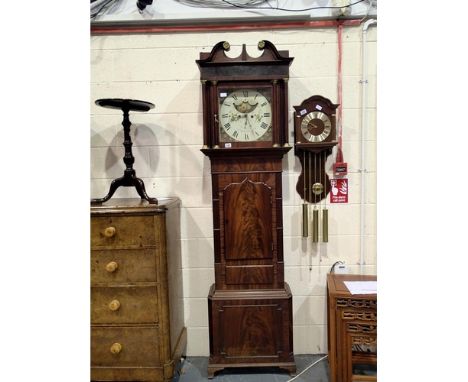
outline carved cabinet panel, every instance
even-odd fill
[[[328,350],[331,382],[372,381],[377,381],[376,369],[377,357],[377,294],[352,295],[343,282],[347,281],[376,281],[376,276],[337,274],[328,274],[327,279],[328,296],[327,300],[328,310],[327,320],[328,328]]]

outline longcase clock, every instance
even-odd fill
[[[287,141],[288,103],[287,89],[290,65],[293,59],[287,51],[278,51],[270,41],[260,41],[257,48],[263,53],[258,57],[249,57],[244,44],[239,57],[231,58],[224,53],[230,49],[229,42],[221,42],[215,45],[210,53],[201,53],[197,62],[201,75],[203,106],[204,145],[201,151],[211,159],[215,281],[208,292],[210,353],[207,375],[212,378],[215,372],[227,367],[272,366],[283,368],[294,374],[296,369],[293,353],[292,320],[292,296],[288,285],[284,280],[282,199],[282,158],[291,148]]]

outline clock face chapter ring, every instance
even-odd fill
[[[328,116],[322,112],[314,111],[307,114],[304,118],[301,123],[301,131],[304,138],[311,142],[321,142],[325,140],[330,135],[331,131],[331,122]]]
[[[272,106],[267,96],[259,90],[250,88],[246,89],[237,89],[222,91],[219,94],[219,123],[220,135],[224,137],[223,141],[231,141],[244,142],[264,140],[267,139],[267,132],[271,131],[272,121]]]

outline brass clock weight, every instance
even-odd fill
[[[328,99],[319,95],[314,95],[305,100],[298,106],[294,106],[295,111],[293,116],[294,122],[295,154],[301,163],[302,169],[295,188],[303,200],[302,209],[302,236],[306,238],[311,234],[313,243],[319,242],[320,215],[321,215],[322,237],[322,242],[328,242],[328,211],[326,203],[326,197],[330,190],[330,183],[325,166],[327,158],[331,153],[333,148],[337,143],[336,138],[336,110],[339,105],[333,103]],[[311,225],[309,227],[309,207],[313,205]]]

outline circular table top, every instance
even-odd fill
[[[154,108],[156,106],[149,102],[138,100],[129,99],[111,98],[105,99],[99,99],[95,101],[96,105],[108,108],[112,108],[124,110],[125,109],[129,111],[147,111]]]

